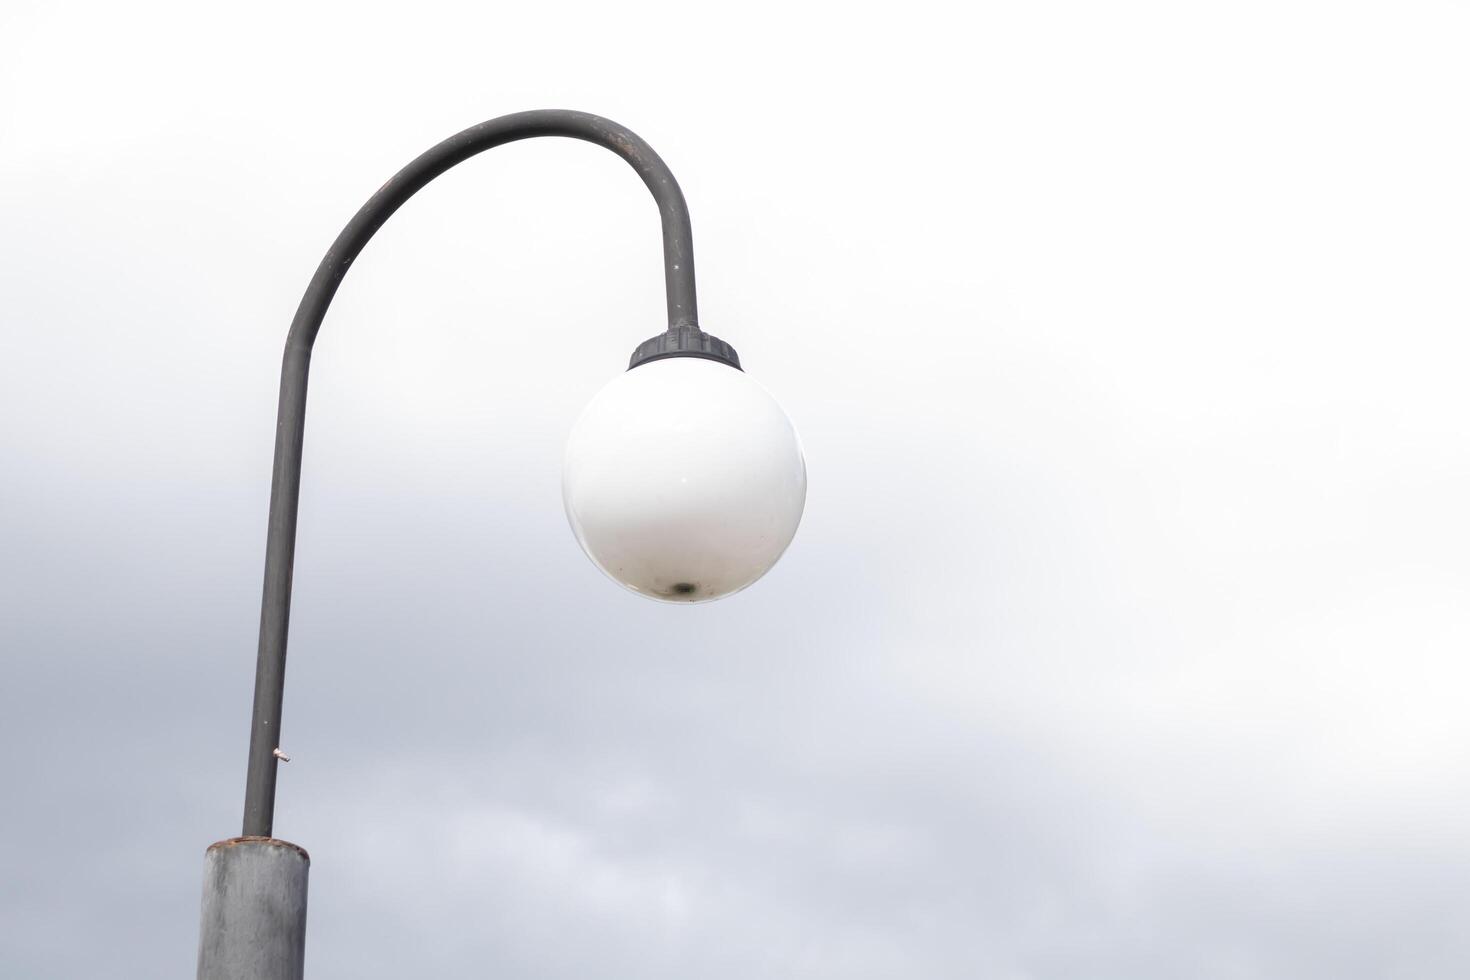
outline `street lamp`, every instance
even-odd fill
[[[308,858],[303,848],[272,837],[284,677],[309,365],[312,345],[333,296],[355,258],[385,220],[416,192],[452,166],[495,146],[532,137],[561,136],[594,143],[615,152],[635,169],[656,200],[662,223],[668,331],[637,345],[627,369],[596,396],[573,427],[564,461],[563,493],[568,519],[583,550],[604,573],[633,591],[665,602],[700,602],[731,594],[761,577],[783,553],[795,533],[805,502],[806,474],[800,443],[790,421],[771,396],[743,372],[734,348],[698,327],[690,220],[682,193],[666,165],[641,138],[610,120],[586,113],[544,109],[508,115],[471,127],[433,147],[400,171],[359,210],[328,250],[306,290],[287,337],[279,399],[260,631],[242,836],[214,844],[207,850],[198,972],[200,980],[299,980],[303,973]]]

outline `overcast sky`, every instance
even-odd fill
[[[0,977],[34,980],[192,976],[204,847],[239,831],[280,347],[297,301],[323,251],[355,209],[403,163],[460,127],[526,107],[582,108],[626,123],[656,147],[682,182],[693,214],[703,322],[785,406],[804,439],[811,483],[804,523],[784,560],[756,587],[710,606],[664,607],[611,586],[582,555],[565,523],[559,487],[563,440],[584,404],[664,322],[656,210],[632,170],[599,147],[550,139],[493,150],[438,180],[388,223],[350,272],[314,357],[276,832],[312,853],[307,972],[317,980],[403,977],[644,980],[1086,980],[1460,978],[1470,973],[1470,381],[1470,7],[1450,2],[723,4],[66,4],[5,0],[0,28]]]

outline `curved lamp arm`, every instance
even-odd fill
[[[681,190],[668,168],[647,143],[625,128],[597,115],[563,110],[538,110],[507,115],[473,126],[431,148],[390,179],[353,217],[323,258],[302,299],[288,334],[282,370],[270,503],[267,549],[242,835],[269,837],[272,831],[284,680],[310,353],[330,301],[354,260],[377,230],[410,197],[444,171],[490,148],[531,137],[558,136],[579,139],[608,148],[629,163],[639,174],[658,204],[662,225],[669,330],[672,337],[685,328],[698,329],[690,219]]]

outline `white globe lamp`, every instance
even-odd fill
[[[666,602],[701,602],[727,596],[753,583],[772,567],[791,543],[804,509],[807,475],[800,442],[792,423],[771,395],[742,371],[733,349],[693,327],[681,341],[673,332],[639,347],[631,367],[597,394],[574,425],[567,444],[563,476],[564,503],[571,526],[584,552],[608,576],[636,593]]]

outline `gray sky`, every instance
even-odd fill
[[[802,5],[60,5],[7,0],[0,24],[0,727],[5,749],[0,884],[0,975],[31,980],[191,976],[203,849],[239,826],[279,354],[291,313],[322,251],[362,201],[409,158],[459,128],[505,112],[556,105],[608,114],[648,138],[681,178],[694,218],[703,321],[787,407],[804,439],[811,478],[805,522],[787,556],[757,587],[708,607],[661,607],[611,586],[581,554],[563,518],[558,471],[565,434],[587,400],[663,322],[656,213],[634,174],[605,150],[551,139],[491,151],[434,183],[386,226],[345,280],[314,358],[277,831],[313,854],[308,971],[315,978],[441,977],[876,980],[1463,977],[1470,968],[1470,610],[1469,143],[1470,8],[1445,2]]]

